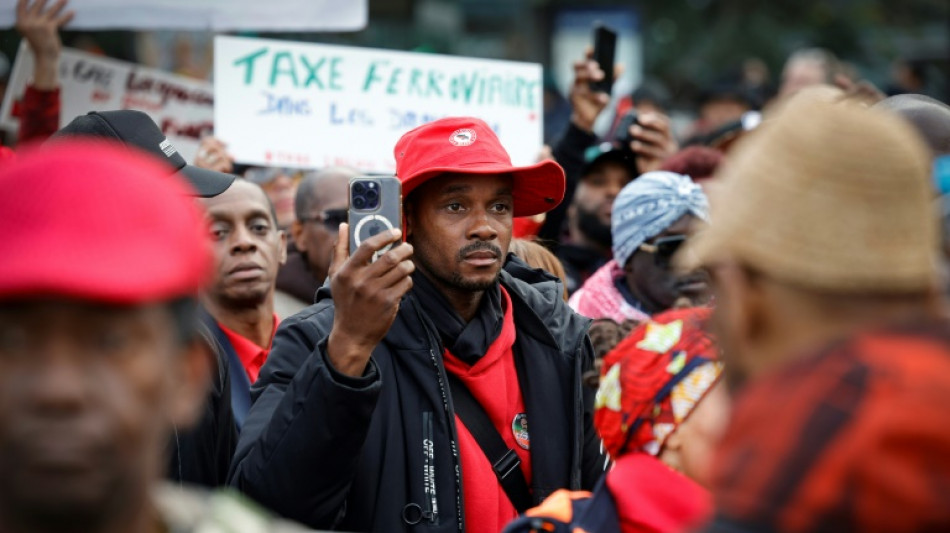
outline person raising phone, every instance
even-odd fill
[[[592,424],[593,393],[581,387],[581,376],[591,366],[592,352],[586,333],[589,321],[572,312],[563,301],[561,281],[508,255],[513,216],[528,216],[552,210],[564,196],[564,172],[550,160],[526,167],[515,167],[490,126],[476,118],[445,118],[407,132],[395,145],[396,174],[402,185],[406,244],[393,247],[371,262],[373,255],[404,237],[398,229],[370,236],[350,255],[345,224],[341,226],[329,286],[319,291],[317,304],[282,323],[273,342],[273,349],[252,392],[254,402],[244,427],[232,471],[232,484],[263,504],[312,527],[362,531],[499,531],[507,521],[559,488],[591,489],[607,464]]]

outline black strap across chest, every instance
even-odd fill
[[[453,400],[455,412],[476,441],[489,461],[501,487],[517,511],[522,514],[532,506],[531,493],[521,467],[521,460],[515,451],[508,447],[485,411],[461,380],[450,372],[446,372]]]

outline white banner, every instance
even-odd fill
[[[77,116],[93,111],[124,109],[136,109],[149,114],[187,161],[192,162],[202,134],[213,132],[214,105],[212,85],[208,82],[184,77],[134,64],[93,55],[72,49],[63,49],[60,62],[61,104],[60,126],[65,125]],[[13,129],[18,128],[18,119],[14,115],[33,71],[33,55],[24,44],[19,50],[0,113],[0,128]]]
[[[475,116],[483,119],[495,130],[517,166],[534,162],[542,144],[542,68],[538,64],[270,40],[218,36],[215,40],[215,131],[238,161],[256,164],[307,167],[347,165],[369,172],[392,172],[395,164],[392,152],[398,137],[414,127],[445,116]]]
[[[170,29],[227,31],[236,30],[283,31],[356,31],[365,28],[368,20],[368,0],[70,0],[67,9],[75,11],[76,15],[67,30],[112,28],[131,29]],[[13,26],[15,19],[15,0],[5,0],[0,8],[0,28]]]

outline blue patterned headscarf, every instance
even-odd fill
[[[687,176],[671,172],[657,171],[643,174],[625,186],[615,200],[612,211],[612,237],[614,258],[622,268],[642,243],[664,231],[685,214],[692,214],[704,221],[708,221],[708,200],[702,189]]]

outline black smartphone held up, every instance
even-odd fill
[[[349,234],[349,248],[351,255],[367,239],[384,231],[401,228],[402,211],[401,183],[395,176],[364,176],[351,179],[349,183],[349,205],[348,212]],[[374,254],[373,261],[392,247],[388,246]]]
[[[630,132],[630,127],[637,123],[638,116],[636,110],[632,109],[624,114],[617,123],[617,125],[614,131],[614,139],[620,144],[620,148],[628,150],[630,149],[630,144],[634,139]]]
[[[598,24],[594,30],[594,45],[593,58],[598,64],[600,68],[604,73],[604,78],[599,81],[589,83],[592,91],[610,93],[614,82],[614,70],[617,33],[602,24]]]

